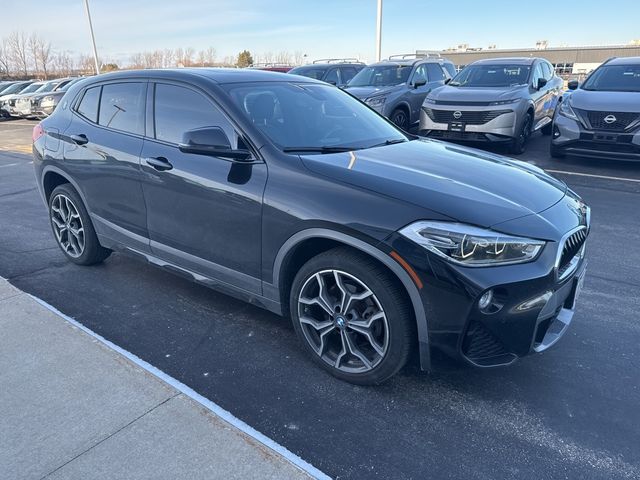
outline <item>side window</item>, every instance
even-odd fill
[[[552,77],[552,69],[550,65],[546,62],[541,62],[542,69],[543,73],[543,78],[547,79],[545,80],[550,80]]]
[[[415,70],[413,78],[412,83],[416,84],[414,83],[421,81],[427,82],[428,80],[427,72],[425,64],[421,64]]]
[[[101,87],[94,87],[86,90],[76,110],[79,114],[88,120],[97,123],[98,117],[98,109]]]
[[[237,145],[236,135],[233,127],[220,110],[208,99],[201,94],[188,88],[174,85],[157,83],[155,89],[155,138],[164,141],[176,144],[180,143],[184,132],[194,129],[205,127],[221,127],[228,137],[234,149]]]
[[[439,64],[433,63],[426,64],[429,81],[443,81],[447,78],[442,68]]]
[[[344,84],[348,83],[356,74],[357,72],[355,68],[351,67],[343,67],[339,70],[341,70],[341,76],[343,85]]]
[[[325,78],[324,81],[328,83],[337,84],[335,85],[340,84],[339,78],[338,75],[338,69],[336,68],[332,68],[334,69],[330,69]]]
[[[538,83],[538,79],[543,78],[542,69],[540,62],[535,67],[532,77],[532,85],[535,87]]]
[[[144,134],[146,84],[142,83],[117,83],[103,86],[102,91],[98,123],[102,126],[135,134]]]

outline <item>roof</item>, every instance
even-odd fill
[[[619,58],[614,58],[607,61],[607,65],[640,65],[640,57],[617,57]]]
[[[511,65],[515,64],[526,65],[532,65],[535,61],[539,59],[538,57],[504,57],[502,58],[490,58],[478,60],[472,63],[475,64],[483,64],[500,65],[507,64]]]
[[[126,70],[107,73],[92,77],[93,80],[100,80],[134,78],[147,78],[151,77],[160,78],[205,78],[219,84],[230,83],[272,81],[292,82],[292,76],[286,73],[246,68],[218,68],[197,67],[193,68],[158,69]],[[311,83],[322,83],[309,78],[303,79],[298,77],[295,81],[305,81]]]

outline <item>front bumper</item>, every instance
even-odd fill
[[[431,356],[435,350],[478,367],[507,365],[522,357],[547,350],[565,334],[573,319],[576,299],[580,291],[586,270],[585,239],[589,231],[587,214],[579,221],[566,220],[576,216],[568,207],[572,203],[568,201],[562,201],[545,211],[548,220],[555,219],[564,225],[561,229],[571,233],[548,242],[536,260],[528,263],[480,268],[458,266],[430,252],[399,234],[393,234],[386,241],[387,245],[408,263],[423,284],[419,291],[426,317],[416,320],[425,322],[428,336],[420,340],[428,345]],[[483,310],[479,306],[479,299],[490,289],[494,297],[489,307]],[[565,256],[565,245],[580,248]],[[575,243],[576,232],[580,232],[581,244]],[[560,260],[570,257],[571,261],[564,263]]]
[[[630,132],[617,132],[593,130],[587,130],[579,122],[561,115],[556,115],[553,128],[552,146],[562,154],[598,159],[611,159],[629,161],[640,161],[640,128]]]
[[[517,116],[516,111],[508,107],[493,106],[489,107],[468,106],[462,107],[434,105],[428,107],[422,106],[420,116],[419,131],[423,134],[430,137],[445,140],[454,140],[476,142],[500,142],[509,141],[516,136],[517,126]],[[494,118],[495,112],[502,112]]]

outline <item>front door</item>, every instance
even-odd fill
[[[184,153],[178,149],[184,131],[205,127],[221,127],[235,147],[242,141],[235,128],[222,111],[202,92],[187,85],[157,82],[153,87],[155,131],[145,140],[141,157],[142,185],[148,211],[147,219],[152,251],[160,258],[210,278],[260,294],[261,234],[262,198],[267,176],[267,166],[263,162],[239,163],[223,158]],[[154,159],[166,163],[168,167],[158,167]]]

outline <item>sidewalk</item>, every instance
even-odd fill
[[[0,478],[97,479],[219,479],[309,479],[309,475],[278,453],[229,423],[183,393],[105,345],[0,278]]]

